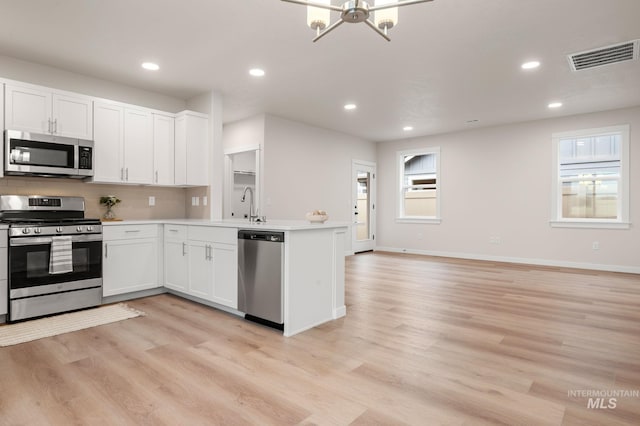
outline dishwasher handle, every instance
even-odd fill
[[[238,230],[238,239],[250,240],[259,241],[270,242],[283,243],[285,240],[284,236],[284,232],[263,231],[251,230]]]

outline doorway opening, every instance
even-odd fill
[[[261,169],[260,165],[261,159],[260,155],[261,151],[259,147],[248,148],[225,152],[225,205],[223,219],[249,219],[249,214],[258,215],[263,215],[261,200],[262,190]],[[248,190],[253,198],[252,204],[245,195]],[[251,204],[253,205],[253,212],[249,212]]]

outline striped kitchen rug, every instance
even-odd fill
[[[0,347],[9,346],[88,328],[146,315],[144,312],[133,309],[123,303],[119,303],[48,317],[13,324],[9,324],[0,326]]]

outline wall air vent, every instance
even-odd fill
[[[568,59],[572,70],[575,71],[612,64],[632,60],[637,60],[639,55],[639,49],[640,39],[630,41],[600,48],[568,55]]]

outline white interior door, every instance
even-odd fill
[[[372,251],[375,247],[376,205],[376,163],[358,160],[353,160],[352,165],[352,216],[353,220],[352,233],[352,247],[354,252]]]

